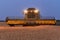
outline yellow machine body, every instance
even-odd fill
[[[51,25],[56,24],[56,20],[34,20],[30,21],[26,20],[8,20],[7,24],[15,24],[13,25],[17,24],[19,25],[23,25],[27,24],[25,25],[32,24],[37,24],[44,25],[48,25],[53,24]]]
[[[8,20],[7,24],[25,24],[25,21],[23,20]]]
[[[24,19],[9,19],[7,16],[6,21],[6,23],[10,25],[17,25],[15,24],[22,25],[37,25],[35,24],[44,25],[48,25],[52,24],[52,25],[56,24],[56,20],[54,19],[40,19],[40,14],[39,10],[38,10],[34,8],[29,8],[25,10],[24,13]]]

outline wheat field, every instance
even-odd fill
[[[49,25],[45,25],[35,26],[26,26],[22,27],[24,26],[19,26],[11,27],[5,24],[1,23],[0,26],[1,24],[0,29],[0,40],[60,40],[60,26]]]

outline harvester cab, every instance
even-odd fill
[[[24,13],[25,17],[23,18],[30,20],[40,19],[40,13],[38,9],[34,8],[29,8],[25,10],[24,9]]]

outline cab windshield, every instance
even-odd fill
[[[29,18],[35,18],[35,14],[34,13],[30,13],[26,16]]]

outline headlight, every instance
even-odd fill
[[[24,10],[24,14],[27,14],[29,12],[26,10]]]
[[[35,14],[36,13],[40,12],[38,10],[34,10]]]

